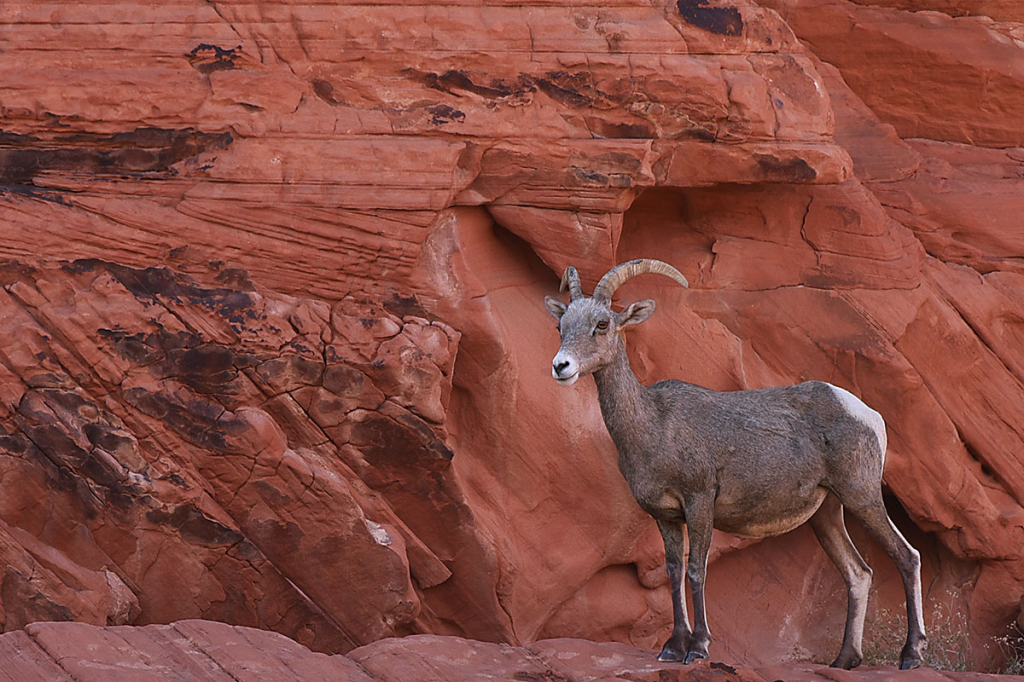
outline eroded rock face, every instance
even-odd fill
[[[821,378],[848,388],[882,413],[890,428],[885,487],[895,522],[923,553],[927,619],[935,642],[970,631],[970,665],[995,666],[986,645],[1019,615],[1024,588],[1022,277],[1018,215],[1024,172],[1018,113],[1021,17],[1009,2],[716,1],[382,5],[185,2],[169,5],[8,2],[0,16],[5,84],[0,117],[0,437],[0,623],[9,631],[41,619],[146,624],[198,617],[275,630],[319,651],[344,652],[392,635],[427,633],[518,644],[576,636],[653,648],[667,636],[671,615],[660,537],[621,479],[589,379],[563,390],[548,375],[559,338],[541,303],[570,263],[580,270],[587,291],[612,264],[635,256],[667,259],[687,275],[691,290],[646,277],[623,286],[620,299],[655,298],[659,312],[629,337],[633,367],[645,383],[673,376],[725,391]],[[707,585],[715,656],[750,665],[833,657],[840,641],[846,589],[807,529],[761,542],[718,536]],[[884,636],[902,607],[902,587],[891,563],[851,520],[851,532],[876,572],[866,641],[880,662],[896,660]]]
[[[3,582],[6,609],[39,601],[36,619],[8,610],[7,630],[38,619],[161,622],[184,616],[203,616],[279,629],[318,649],[340,650],[392,634],[415,631],[411,623],[436,618],[414,590],[445,583],[451,601],[492,596],[461,594],[460,582],[428,543],[453,566],[483,553],[476,535],[459,527],[476,525],[455,479],[443,423],[458,335],[446,324],[346,300],[335,305],[258,292],[247,282],[210,289],[162,268],[138,270],[99,261],[78,261],[54,270],[11,265],[4,273],[2,354],[5,366],[3,520],[50,553],[44,556],[26,541],[27,561],[59,562],[69,574],[57,585],[71,592],[29,600],[26,573],[12,564]],[[446,523],[442,541],[435,542],[426,510],[436,510]],[[118,600],[126,584],[139,599],[129,614]],[[482,559],[474,579],[494,573]],[[492,638],[505,635],[502,624],[491,622]],[[443,618],[459,621],[446,604]]]

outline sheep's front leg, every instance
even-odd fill
[[[708,651],[712,638],[707,625],[704,592],[707,561],[713,530],[714,499],[712,495],[702,495],[687,501],[685,506],[689,544],[687,571],[694,607],[694,626],[691,641],[684,659],[685,664],[700,658],[708,658]]]
[[[658,657],[659,661],[683,661],[690,645],[691,637],[685,598],[682,588],[682,581],[684,558],[684,545],[685,539],[682,522],[657,520],[658,526],[664,542],[666,555],[666,565],[671,587],[674,623],[673,631]]]

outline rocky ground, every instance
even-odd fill
[[[34,623],[22,631],[0,635],[0,680],[14,682],[303,682],[318,680],[325,682],[476,682],[487,680],[514,682],[591,682],[619,680],[634,682],[877,682],[894,679],[910,682],[990,682],[1020,680],[1024,677],[941,672],[922,668],[900,672],[886,666],[844,671],[808,664],[753,668],[703,660],[689,665],[656,662],[654,652],[615,643],[599,643],[577,639],[546,639],[524,647],[494,644],[448,636],[426,635],[384,639],[338,656],[315,653],[276,633],[207,621],[187,620],[168,625],[101,627],[75,623]]]

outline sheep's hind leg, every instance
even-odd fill
[[[922,666],[924,649],[927,642],[923,621],[921,584],[920,577],[920,555],[894,526],[885,509],[880,489],[865,506],[855,508],[847,503],[847,508],[854,512],[874,538],[893,560],[902,577],[906,596],[908,623],[908,637],[900,657],[900,669],[905,670]]]
[[[672,634],[657,657],[661,661],[683,661],[690,645],[691,637],[685,598],[682,589],[682,582],[685,539],[682,522],[657,520],[665,546],[666,556],[666,566],[670,581],[672,596],[674,624]]]
[[[842,504],[836,496],[830,492],[809,522],[821,546],[840,571],[847,586],[848,598],[848,613],[841,650],[831,666],[850,670],[862,662],[862,640],[872,573],[852,542],[845,527]]]

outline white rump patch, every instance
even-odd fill
[[[869,407],[855,395],[840,387],[828,384],[843,407],[850,415],[868,426],[875,432],[880,448],[883,460],[885,456],[887,445],[886,427],[882,416],[877,412]]]

